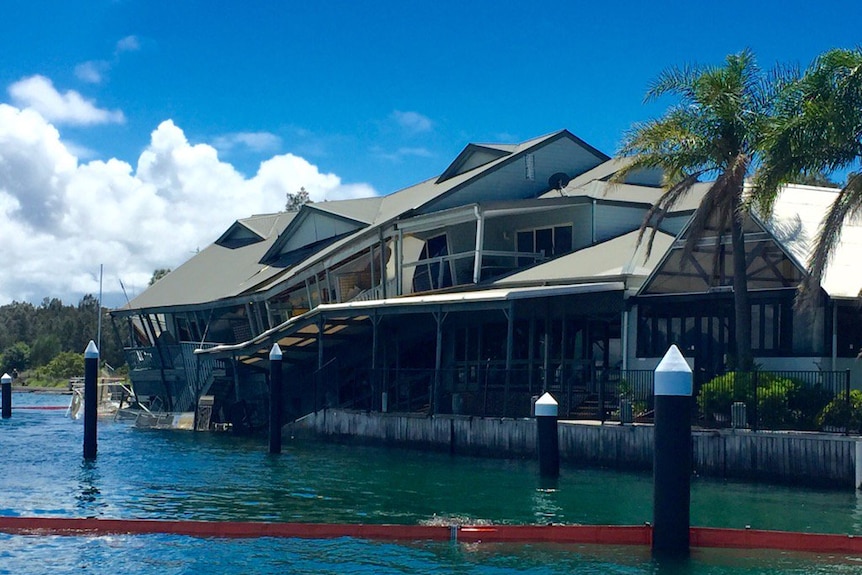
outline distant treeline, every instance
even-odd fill
[[[0,307],[0,373],[20,372],[45,366],[61,354],[68,353],[83,354],[90,340],[97,340],[99,313],[99,302],[93,295],[86,295],[76,305],[64,305],[60,299],[46,297],[38,307],[28,302],[14,302]],[[102,332],[100,354],[101,361],[117,369],[124,363],[122,351],[106,310],[102,308]]]

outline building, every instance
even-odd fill
[[[612,159],[565,130],[515,145],[469,144],[439,176],[386,196],[305,204],[300,210],[239,219],[212,244],[113,314],[128,339],[127,357],[136,391],[156,411],[193,411],[201,395],[213,396],[215,420],[254,426],[265,421],[269,349],[277,342],[284,353],[287,416],[298,417],[327,405],[371,410],[518,416],[530,414],[530,398],[546,389],[561,397],[561,415],[588,414],[610,389],[648,377],[667,347],[674,342],[689,356],[702,379],[725,370],[732,361],[733,323],[729,241],[706,237],[690,255],[682,249],[687,226],[707,185],[698,183],[683,203],[660,219],[651,242],[639,242],[639,229],[648,210],[662,193],[660,173],[639,171],[617,185],[608,182],[625,160]],[[862,384],[855,360],[862,338],[859,290],[862,278],[853,261],[862,240],[861,228],[850,226],[824,282],[819,306],[801,313],[791,305],[815,229],[837,190],[797,186],[785,189],[769,222],[752,215],[746,224],[756,361],[765,368],[831,372],[853,369],[854,387]]]

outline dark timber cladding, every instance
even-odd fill
[[[800,432],[759,432],[726,429],[722,430],[695,430],[692,434],[692,471],[696,476],[760,481],[835,489],[855,489],[855,448],[858,437],[824,433]],[[425,448],[459,454],[511,458],[533,458],[537,456],[536,423],[528,418],[484,418],[454,415],[439,415],[380,413],[338,409],[327,409],[310,414],[291,425],[290,433],[299,436],[304,433],[340,441]],[[654,461],[654,426],[581,423],[570,421],[559,421],[559,450],[562,463],[575,466],[587,464],[629,470],[650,470]]]
[[[466,395],[460,393],[453,371],[493,367],[504,381],[501,397],[485,395],[484,402],[504,402],[498,408],[503,415],[527,415],[530,393],[546,391],[551,379],[542,374],[553,374],[558,382],[565,372],[584,368],[567,364],[558,368],[560,350],[573,348],[575,332],[591,333],[606,356],[611,333],[619,334],[623,299],[622,285],[615,282],[589,284],[503,289],[408,297],[322,306],[246,344],[213,348],[209,353],[231,355],[250,368],[264,369],[266,354],[273,343],[280,346],[287,369],[293,367],[294,394],[313,393],[312,404],[295,404],[294,416],[301,416],[304,409],[315,410],[332,401],[325,398],[327,385],[331,396],[366,397],[367,409],[382,409],[382,393],[388,389],[380,378],[401,381],[420,377],[419,370],[428,375],[425,383],[407,392],[416,398],[424,397],[429,413],[460,412]],[[360,388],[345,389],[340,380],[353,378]],[[519,399],[508,393],[516,387],[528,395]],[[589,343],[581,336],[577,344],[585,348]]]

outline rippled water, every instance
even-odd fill
[[[535,462],[491,460],[403,450],[345,446],[305,441],[287,441],[281,456],[268,455],[266,438],[238,438],[233,435],[141,430],[122,424],[99,422],[99,453],[95,462],[82,462],[82,424],[64,418],[62,411],[28,410],[23,406],[61,405],[67,397],[16,393],[12,419],[0,421],[0,515],[136,518],[417,524],[434,520],[507,523],[639,524],[652,519],[652,475],[565,467],[554,485],[541,482]],[[682,565],[661,565],[650,560],[648,549],[576,546],[420,544],[401,545],[343,539],[329,541],[259,540],[212,540],[173,536],[60,537],[0,535],[0,573],[196,573],[200,572],[293,573],[455,572],[460,573],[862,573],[862,563],[853,558],[824,558],[783,553],[745,553],[694,549],[693,560]],[[822,491],[695,479],[692,490],[692,525],[862,534],[862,504],[853,491]]]

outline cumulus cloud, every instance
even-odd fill
[[[315,201],[375,195],[375,190],[367,184],[344,184],[337,175],[323,172],[303,158],[290,154],[277,155],[263,162],[256,174],[248,179],[219,157],[215,148],[207,144],[189,142],[181,128],[168,119],[153,130],[149,144],[134,166],[117,159],[83,162],[64,144],[57,129],[35,110],[0,104],[0,217],[4,223],[0,228],[0,270],[0,303],[13,300],[40,301],[45,295],[73,303],[86,293],[98,293],[98,266],[104,263],[106,303],[121,304],[119,278],[132,295],[144,289],[154,269],[178,266],[200,247],[210,244],[236,219],[256,213],[276,212],[284,207],[285,194],[305,187]]]
[[[92,101],[86,99],[78,92],[70,90],[62,94],[55,88],[51,80],[41,75],[35,75],[13,83],[8,90],[10,95],[19,106],[32,109],[36,111],[49,121],[57,124],[88,125],[111,123],[123,123],[125,118],[121,110],[107,110],[98,108]]]
[[[281,145],[281,138],[274,134],[267,132],[239,132],[219,136],[214,139],[213,144],[217,149],[224,151],[228,151],[238,147],[244,147],[257,152],[270,151],[278,149]]]
[[[392,113],[392,117],[401,128],[411,133],[421,133],[430,131],[433,127],[433,122],[427,117],[417,112],[411,111],[399,111],[397,110]]]

